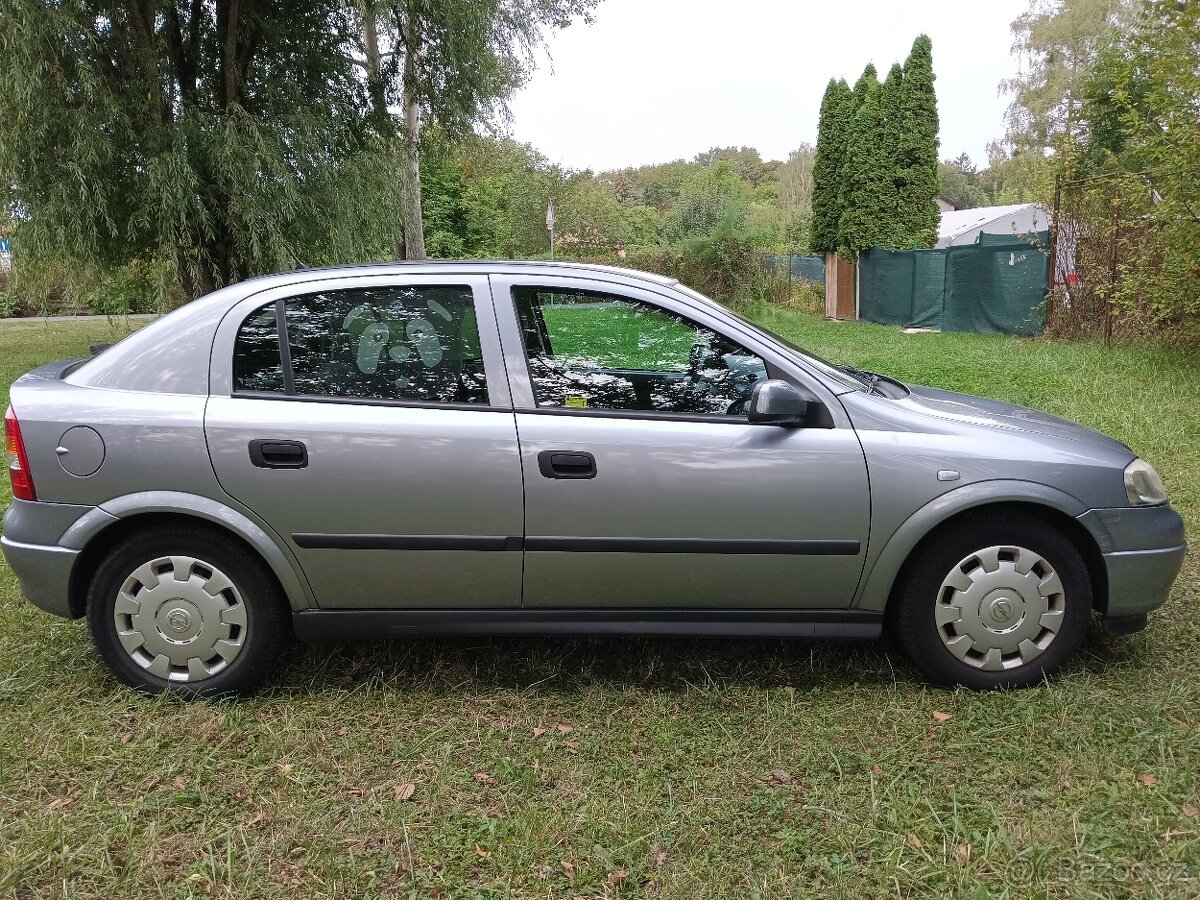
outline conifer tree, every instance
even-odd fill
[[[920,34],[914,42],[903,71],[903,116],[897,160],[901,171],[900,195],[902,199],[899,219],[907,240],[920,247],[932,247],[936,242],[940,213],[937,205],[938,187],[938,136],[939,126],[932,60],[931,42],[928,36]]]
[[[884,213],[884,220],[879,223],[880,245],[891,249],[901,249],[912,246],[912,237],[908,235],[906,223],[910,215],[906,210],[909,200],[906,194],[902,167],[899,162],[899,154],[903,141],[905,92],[902,67],[898,64],[893,64],[879,91],[879,115],[876,132],[876,140],[883,153],[886,176],[880,179],[881,189],[885,192],[879,199],[879,207]]]
[[[813,169],[812,218],[808,248],[814,252],[827,252],[836,248],[838,224],[841,216],[840,198],[842,169],[849,127],[853,113],[854,97],[845,79],[831,79],[825,91],[821,106],[815,159]]]
[[[874,76],[874,69],[869,65],[870,77],[866,71],[855,89],[857,95],[862,84],[862,101],[855,112],[847,140],[840,197],[841,215],[839,222],[837,246],[839,254],[852,255],[871,247],[882,245],[887,242],[890,211],[887,197],[893,196],[890,183],[892,170],[887,149],[881,142],[880,86]]]

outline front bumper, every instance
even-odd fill
[[[71,573],[81,549],[60,546],[59,541],[70,526],[94,507],[80,505],[14,500],[4,515],[0,547],[7,562],[17,577],[23,595],[42,610],[64,617],[74,617],[70,607],[69,588]]]
[[[1106,619],[1119,619],[1144,615],[1166,603],[1187,551],[1182,517],[1167,504],[1161,506],[1090,510],[1077,519],[1094,537],[1101,551],[1107,575],[1107,599],[1101,610]]]

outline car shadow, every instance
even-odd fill
[[[681,638],[626,636],[574,637],[550,636],[511,637],[419,637],[349,644],[295,644],[269,689],[283,694],[317,694],[342,691],[368,684],[396,689],[455,695],[502,690],[564,695],[592,687],[659,692],[716,691],[732,687],[793,688],[796,692],[850,687],[911,688],[928,684],[920,672],[887,637],[873,641],[731,638]],[[1064,675],[1080,671],[1095,676],[1112,667],[1140,667],[1148,662],[1142,639],[1136,635],[1114,639],[1094,623],[1076,656],[1065,666]]]

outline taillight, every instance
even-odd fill
[[[15,499],[35,501],[37,498],[18,421],[11,406],[9,406],[5,416],[5,434],[8,459],[8,467],[12,488],[12,494]]]

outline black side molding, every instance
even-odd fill
[[[293,625],[296,636],[308,642],[361,640],[418,635],[629,635],[741,637],[780,637],[873,639],[881,636],[883,613],[853,609],[740,609],[608,608],[507,608],[499,609],[449,608],[445,609],[381,609],[303,610],[293,613]]]
[[[854,540],[779,540],[667,538],[532,536],[525,539],[525,550],[533,551],[716,554],[725,555],[757,554],[768,555],[858,555],[861,542]]]
[[[852,540],[790,540],[592,537],[469,535],[321,533],[293,533],[292,538],[298,547],[309,549],[390,550],[558,551],[563,552],[670,553],[679,554],[856,556],[860,551],[860,542]]]
[[[313,533],[293,533],[292,538],[298,547],[309,549],[392,550],[459,550],[498,551],[521,550],[523,541],[519,536],[457,535],[340,534]]]

